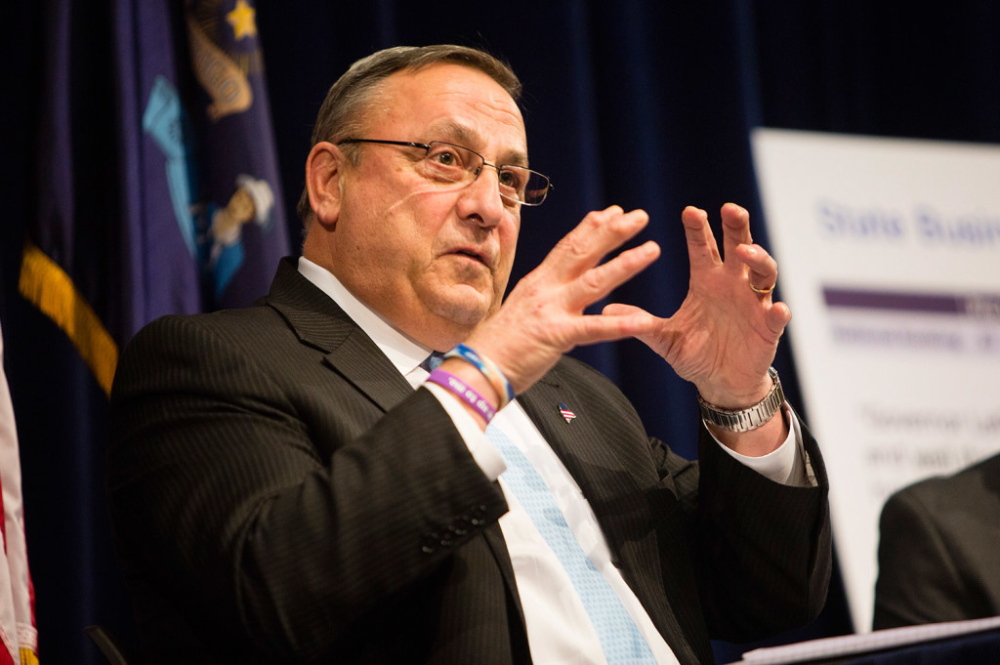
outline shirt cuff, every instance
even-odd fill
[[[738,453],[723,444],[713,437],[723,450],[739,462],[775,482],[789,486],[808,487],[816,487],[816,480],[810,472],[811,466],[808,459],[808,455],[804,449],[800,423],[795,412],[785,403],[781,408],[789,424],[788,437],[777,449],[763,456],[757,457],[746,456]]]
[[[490,442],[473,417],[450,392],[436,384],[427,382],[422,385],[436,397],[448,414],[477,464],[491,481],[495,481],[507,469],[502,456]]]

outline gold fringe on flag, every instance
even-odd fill
[[[25,245],[19,282],[20,293],[65,332],[89,367],[102,389],[109,395],[119,353],[118,347],[98,317],[63,269],[34,244],[27,240]]]
[[[30,649],[21,647],[19,650],[20,660],[20,665],[39,665],[39,660],[36,653]]]

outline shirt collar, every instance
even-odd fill
[[[299,257],[298,262],[298,271],[307,279],[334,300],[341,308],[372,340],[405,377],[423,362],[432,351],[401,332],[355,296],[329,271],[304,257]]]

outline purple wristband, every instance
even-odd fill
[[[445,388],[476,410],[484,419],[488,423],[492,420],[496,413],[494,406],[472,388],[468,386],[464,382],[454,375],[441,369],[435,369],[426,380]]]

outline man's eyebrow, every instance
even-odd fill
[[[430,127],[429,131],[436,136],[441,135],[445,136],[447,141],[459,145],[473,149],[481,139],[479,134],[465,125],[454,122],[448,122],[437,126]],[[497,160],[499,164],[518,166],[528,166],[528,159],[526,154],[518,150],[511,150],[503,153]]]

